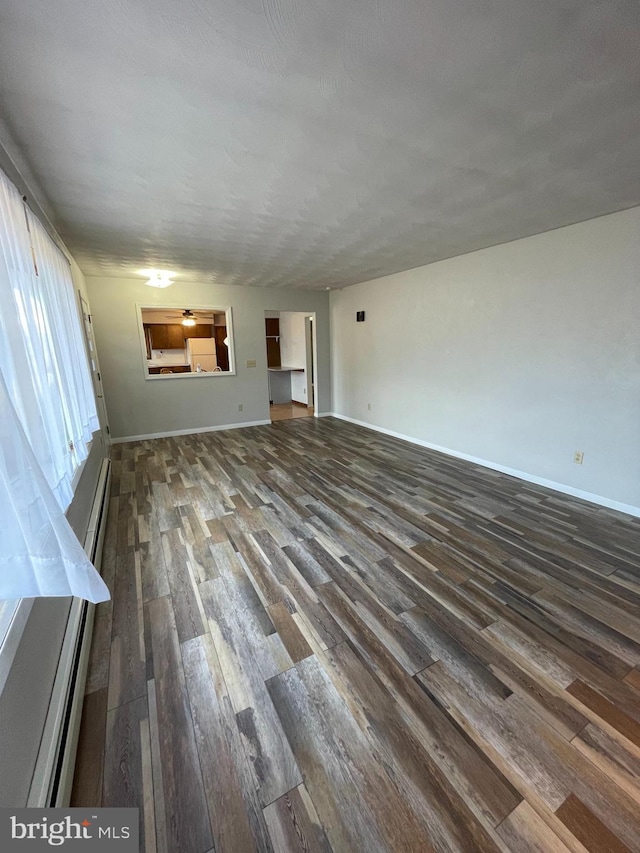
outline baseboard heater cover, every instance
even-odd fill
[[[27,804],[30,807],[67,807],[70,800],[92,635],[95,605],[81,599],[73,598],[40,747]],[[107,518],[111,472],[110,459],[104,459],[101,468],[84,543],[85,552],[99,571]]]

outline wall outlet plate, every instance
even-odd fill
[[[584,455],[583,451],[576,450],[574,454],[574,463],[579,464],[583,464]]]

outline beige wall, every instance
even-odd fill
[[[113,438],[155,434],[269,420],[269,404],[264,321],[266,311],[303,311],[317,315],[317,379],[319,399],[318,412],[323,413],[331,410],[329,323],[328,292],[319,292],[221,286],[210,283],[176,282],[169,288],[160,290],[146,286],[142,279],[86,277],[102,372],[108,416]],[[136,303],[151,307],[167,305],[232,307],[235,348],[236,375],[146,381],[143,369]],[[246,361],[255,359],[257,367],[247,369]]]
[[[640,284],[640,208],[633,209],[361,284],[331,294],[334,412],[519,474],[581,494],[603,499],[640,514]],[[585,451],[583,465],[573,463],[575,450]],[[358,309],[366,311],[365,323],[355,323]]]

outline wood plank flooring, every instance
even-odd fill
[[[292,402],[290,403],[270,404],[270,417],[272,422],[282,420],[303,417],[313,417],[314,411],[313,407],[309,407],[300,403]]]
[[[143,850],[170,853],[409,851],[563,851],[603,853],[640,850],[640,521],[333,419],[309,418],[238,430],[130,443],[113,447],[113,481],[102,573],[115,595],[97,609],[72,806],[139,806]]]

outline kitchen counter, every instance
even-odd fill
[[[281,367],[268,367],[269,389],[269,398],[272,403],[277,404],[291,402],[292,398],[292,374],[304,373],[305,369],[301,367],[281,366]]]
[[[172,363],[167,361],[147,360],[147,366],[151,368],[151,367],[168,368],[172,369],[176,367],[187,367],[189,366],[188,362],[182,361]]]
[[[305,368],[298,367],[282,366],[280,367],[268,367],[268,371],[273,372],[296,372],[298,371],[303,372]]]
[[[179,373],[188,373],[192,372],[190,366],[187,364],[182,363],[178,364],[148,365],[148,371],[150,375],[158,375],[162,370],[166,370],[170,371],[174,374]]]

